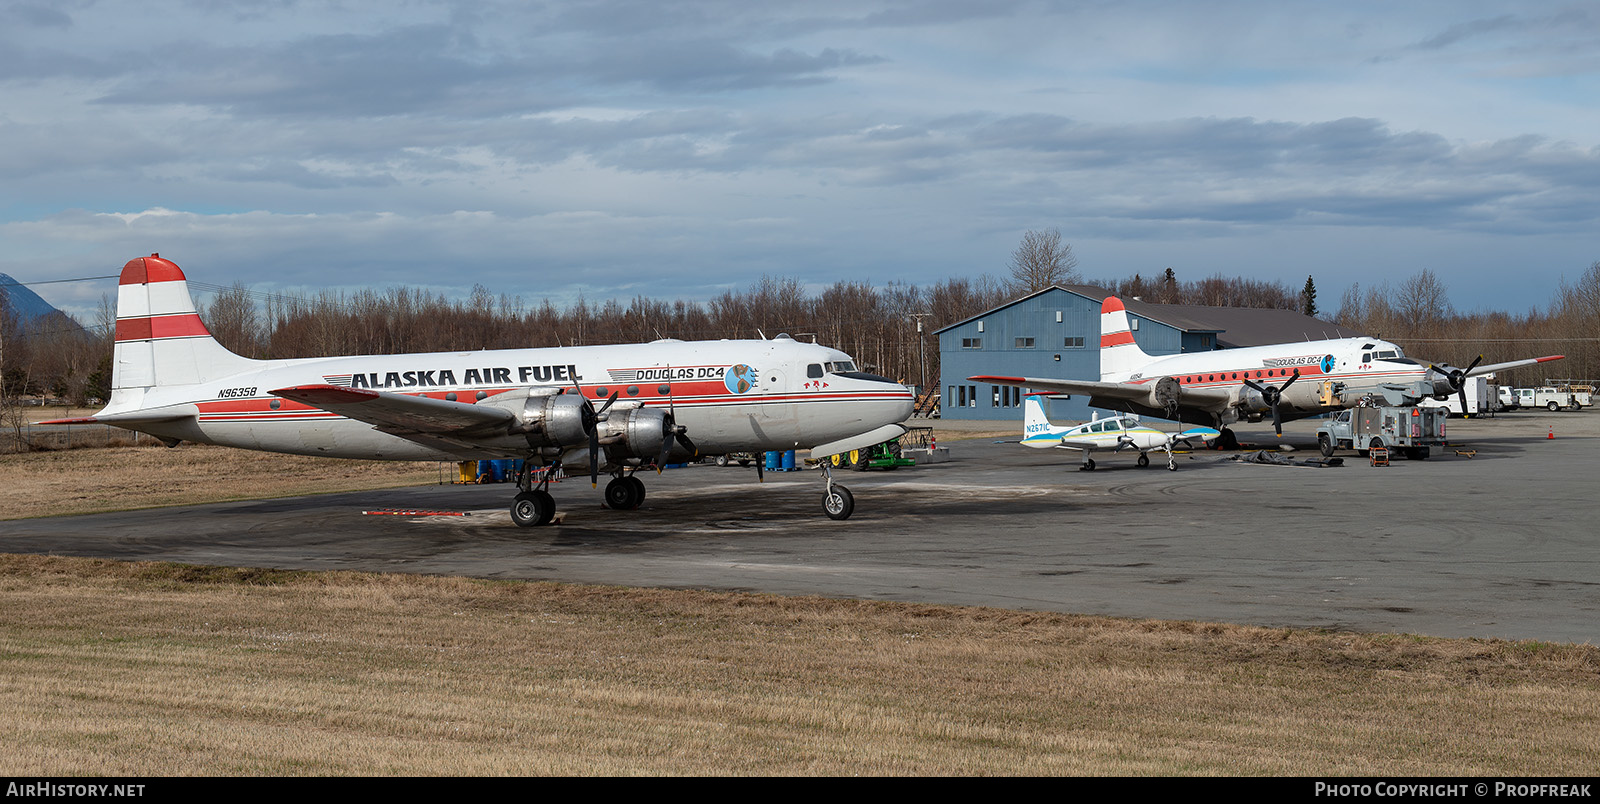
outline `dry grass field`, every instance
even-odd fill
[[[454,472],[454,465],[331,459],[265,453],[185,443],[173,449],[153,445],[102,449],[79,449],[48,452],[0,454],[0,519],[11,519],[334,492],[372,488],[400,487],[438,482],[442,472]]]
[[[1569,775],[1592,773],[1600,748],[1600,651],[1592,646],[1325,633],[856,601],[348,573],[294,573],[31,556],[0,556],[0,774],[19,776],[223,774],[963,774]]]

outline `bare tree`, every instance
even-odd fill
[[[1063,243],[1059,229],[1031,230],[1024,234],[1021,244],[1013,251],[1009,265],[1011,272],[1013,289],[1018,295],[1035,292],[1054,285],[1079,282],[1080,278],[1076,270],[1077,260],[1072,253],[1070,244]]]
[[[1424,269],[1402,284],[1396,300],[1396,310],[1399,315],[1408,320],[1420,324],[1438,323],[1451,314],[1450,306],[1447,300],[1444,285],[1430,269]]]

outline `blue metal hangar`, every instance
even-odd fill
[[[1099,380],[1100,308],[1110,291],[1087,285],[1055,286],[1043,289],[937,331],[940,353],[941,390],[940,411],[944,419],[1021,420],[1022,389],[969,382],[966,378],[977,374]],[[1362,334],[1291,310],[1158,304],[1123,298],[1138,346],[1152,356],[1300,341],[1358,336]],[[1051,399],[1046,410],[1052,418],[1083,420],[1092,416],[1084,396]]]

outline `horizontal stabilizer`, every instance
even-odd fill
[[[165,422],[193,418],[198,415],[198,409],[193,403],[146,410],[138,410],[122,413],[98,414],[94,416],[40,421],[38,425],[67,425],[98,424],[125,427],[136,424]]]

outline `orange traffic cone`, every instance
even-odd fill
[[[1547,436],[1547,440],[1553,440],[1554,437],[1553,432],[1553,425],[1552,425]]]

